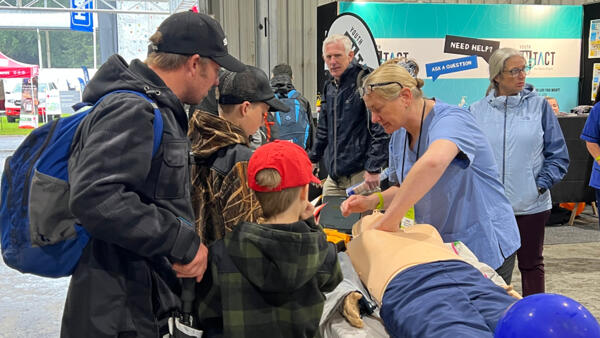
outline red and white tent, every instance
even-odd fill
[[[0,52],[0,78],[31,78],[37,76],[39,72],[39,66],[35,65],[27,64],[16,61],[8,57]]]

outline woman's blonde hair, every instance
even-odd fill
[[[387,61],[366,77],[363,84],[363,88],[371,84],[390,82],[399,82],[405,88],[409,88],[415,98],[419,98],[423,96],[422,88],[424,84],[423,80],[416,77],[419,71],[419,67],[413,59],[401,58],[394,58]],[[375,87],[371,90],[386,100],[391,100],[397,98],[402,87],[394,84]]]
[[[490,84],[486,92],[486,97],[493,88],[497,93],[498,89],[498,83],[494,80],[498,76],[503,72],[506,62],[510,57],[517,56],[524,58],[520,52],[515,49],[506,47],[495,50],[490,57],[488,64],[489,64],[489,76]]]
[[[267,192],[261,192],[255,191],[255,193],[262,209],[264,218],[269,218],[282,213],[288,209],[295,199],[297,199],[300,191],[302,187],[295,187],[291,188],[283,189],[281,191]],[[259,171],[255,176],[256,184],[260,186],[273,189],[281,183],[281,177],[278,171],[274,169],[267,168]]]

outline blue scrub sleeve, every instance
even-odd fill
[[[389,159],[388,163],[389,175],[388,179],[390,182],[397,183],[400,181],[396,171],[398,169],[394,159],[394,155],[400,150],[394,145],[397,143],[396,141],[399,136],[397,132],[394,132],[390,140],[389,145]]]
[[[589,116],[588,116],[580,138],[585,141],[596,143],[600,143],[600,103],[596,103],[591,110]]]
[[[475,119],[471,112],[461,108],[449,106],[450,112],[436,121],[434,121],[430,127],[429,134],[428,145],[439,139],[449,140],[454,143],[458,148],[460,152],[452,162],[459,165],[463,169],[468,167],[472,162],[476,152],[477,146],[472,136],[475,130],[478,130]]]

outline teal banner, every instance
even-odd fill
[[[509,47],[518,50],[532,68],[525,81],[534,85],[541,95],[556,97],[562,111],[568,111],[577,105],[580,67],[582,19],[583,11],[582,6],[546,5],[461,4],[376,3],[339,2],[339,13],[353,13],[365,21],[372,33],[382,62],[395,57],[405,57],[413,59],[418,63],[420,70],[418,77],[425,79],[426,84],[423,90],[427,96],[433,96],[452,104],[468,105],[482,98],[490,82],[488,59],[497,48]]]
[[[554,6],[544,5],[513,5],[434,4],[378,3],[368,3],[340,2],[340,13],[349,12],[357,14],[367,23],[375,38],[443,38],[447,35],[469,36],[475,33],[480,37],[491,38],[543,38],[560,39],[581,38],[582,12],[582,6],[558,5]]]

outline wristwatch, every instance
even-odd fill
[[[545,193],[547,189],[545,188],[539,187],[537,188],[538,190],[538,194],[541,195]]]
[[[366,171],[371,174],[380,174],[382,172],[381,168],[377,168],[379,169],[371,170]]]

